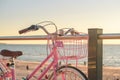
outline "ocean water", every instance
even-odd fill
[[[46,56],[47,58],[47,54],[49,54],[47,50],[48,50],[46,45],[42,44],[41,45],[31,44],[1,44],[0,46],[0,50],[5,49],[7,49],[17,51],[22,51],[23,53],[23,55],[17,58],[18,60],[31,61],[42,61]],[[119,68],[120,64],[120,45],[104,45],[103,48],[103,65],[106,66],[118,66]],[[84,62],[87,62],[87,58],[83,58],[85,59],[81,59],[79,60],[80,64],[84,64]],[[1,55],[0,57],[2,57]]]

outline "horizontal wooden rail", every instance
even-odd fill
[[[38,36],[40,35],[35,35],[33,36],[0,36],[0,40],[47,40],[48,38],[48,36],[46,35]],[[88,35],[84,34],[86,35],[73,36],[58,36],[57,39],[87,39],[88,37]]]
[[[111,34],[105,34],[99,35],[99,39],[120,39],[120,33],[115,33]]]
[[[48,38],[48,36],[46,35],[40,35],[42,36],[38,35],[35,35],[31,36],[0,36],[0,40],[47,40]],[[102,34],[97,37],[100,39],[120,39],[120,33],[116,33],[112,34]],[[88,37],[88,35],[86,34],[78,36],[60,36],[56,38],[59,39],[82,39],[80,38],[84,39],[87,39]]]

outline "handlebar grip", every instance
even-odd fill
[[[19,31],[19,35],[20,34],[30,31],[34,30],[38,30],[40,28],[36,25],[32,25],[29,27]]]
[[[28,28],[25,29],[21,30],[20,29],[19,34],[22,34],[28,31]]]

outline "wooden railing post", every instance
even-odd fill
[[[103,48],[102,44],[103,46],[102,39],[98,39],[98,36],[102,34],[102,29],[98,29],[94,28],[96,29],[88,29],[89,40],[88,41],[88,76],[89,80],[102,80],[102,65],[103,53],[102,49],[103,50],[102,46]]]

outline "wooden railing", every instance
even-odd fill
[[[89,80],[102,80],[102,75],[103,71],[102,66],[103,62],[102,64],[103,60],[102,62],[103,58],[103,39],[120,39],[120,33],[116,34],[103,34],[103,30],[102,29],[98,29],[97,28],[93,29],[88,29],[88,35],[74,36],[69,36],[59,37],[56,39],[76,39],[76,38],[78,39],[82,37],[82,39],[85,39],[89,37],[88,42],[88,76]],[[0,40],[46,40],[47,38],[47,36],[45,35],[41,36],[0,36]]]
[[[98,29],[97,28],[93,29],[89,29],[88,32],[89,39],[88,42],[88,76],[89,80],[102,80],[103,78],[103,74],[102,76],[103,70],[103,65],[102,67],[103,63],[103,40],[108,39],[120,39],[120,33],[112,34],[103,34],[103,30],[102,29]]]

